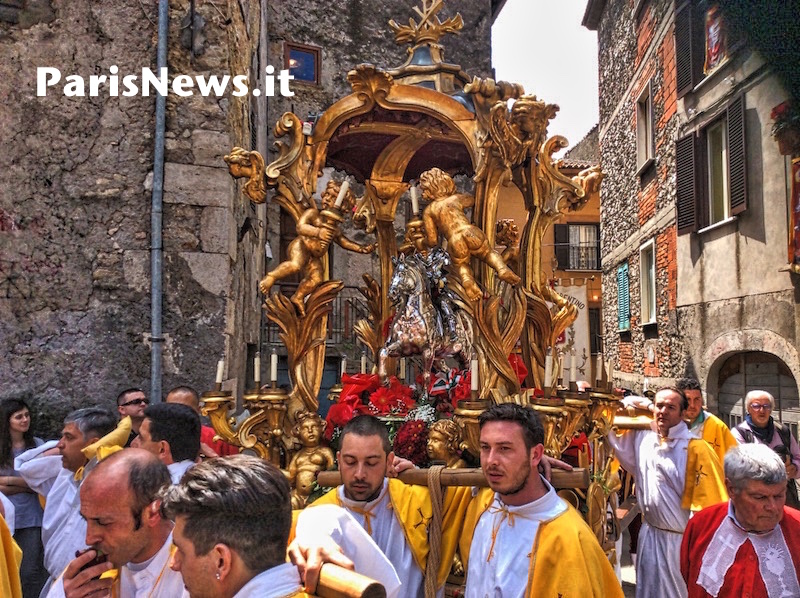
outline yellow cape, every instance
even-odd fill
[[[712,414],[706,413],[706,418],[703,424],[703,430],[702,439],[706,441],[717,455],[720,463],[724,463],[724,456],[731,447],[739,445],[738,443],[726,425],[717,417]]]
[[[398,479],[390,478],[389,483],[389,495],[392,507],[403,528],[405,537],[412,551],[416,563],[424,573],[426,569],[429,550],[428,535],[428,528],[432,515],[431,495],[426,487],[406,484]],[[458,536],[471,496],[471,487],[450,487],[445,494],[443,502],[443,510],[441,558],[437,572],[437,587],[441,587],[445,582],[451,568],[458,541]],[[327,493],[311,504],[308,508],[321,504],[335,504],[341,506],[336,489]]]
[[[3,563],[0,566],[0,596],[11,598],[22,598],[22,592],[19,573],[19,570],[22,557],[22,552],[12,536],[4,518],[0,516],[0,561]]]
[[[532,543],[532,547],[526,593],[527,598],[544,597],[582,598],[591,596],[607,598],[622,598],[623,594],[620,584],[608,559],[590,528],[574,508],[568,505],[568,510],[555,518],[542,522]],[[482,489],[469,506],[459,544],[465,571],[468,570],[469,551],[478,520],[491,504],[495,493],[489,489]]]
[[[689,441],[684,492],[682,497],[681,508],[693,511],[698,511],[706,507],[726,501],[728,497],[724,482],[724,476],[721,463],[717,455],[708,443],[703,439],[693,439]]]

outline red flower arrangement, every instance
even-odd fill
[[[425,467],[428,462],[427,449],[428,427],[425,421],[421,420],[411,420],[402,424],[396,434],[393,445],[393,449],[396,455],[408,459],[419,467]]]
[[[389,387],[381,386],[369,395],[369,411],[376,415],[403,415],[407,414],[409,410],[415,406],[415,401],[413,400],[411,388],[401,384],[396,377],[391,377]]]

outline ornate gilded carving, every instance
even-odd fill
[[[300,509],[306,506],[308,498],[312,493],[317,472],[334,469],[335,465],[334,455],[330,448],[321,445],[324,430],[327,424],[316,412],[301,411],[296,416],[296,423],[293,430],[293,435],[299,442],[301,447],[293,456],[287,468],[287,476],[293,489],[291,495],[293,509]]]
[[[372,355],[372,359],[373,363],[377,363],[380,349],[383,344],[383,325],[381,303],[381,291],[379,283],[368,273],[364,273],[362,276],[366,286],[359,287],[359,291],[366,299],[369,312],[369,316],[367,320],[362,319],[356,322],[354,329],[356,335],[369,349]]]
[[[277,324],[281,329],[280,335],[286,347],[289,364],[289,371],[292,387],[288,402],[290,423],[294,424],[295,414],[301,410],[316,412],[319,406],[318,395],[324,363],[327,316],[331,309],[331,304],[344,285],[340,280],[321,282],[309,295],[305,307],[305,315],[300,318],[293,303],[283,295],[273,295],[265,301],[266,317]]]
[[[461,429],[453,420],[443,419],[435,422],[429,428],[426,448],[428,457],[431,461],[444,463],[446,468],[452,469],[459,468],[463,468],[467,466],[466,462],[462,459],[459,453],[461,444]]]
[[[404,44],[408,43],[417,44],[425,42],[436,42],[444,35],[448,33],[458,34],[463,26],[463,19],[459,13],[443,22],[436,15],[443,7],[443,0],[422,0],[422,11],[416,6],[412,8],[420,18],[420,23],[416,22],[413,17],[409,19],[409,25],[399,25],[393,20],[389,20],[389,25],[395,34],[395,39],[398,44]]]
[[[331,179],[322,194],[321,201],[323,209],[319,211],[316,206],[307,208],[297,223],[297,236],[289,245],[287,250],[288,258],[265,276],[259,284],[260,291],[267,295],[275,282],[292,275],[302,273],[303,277],[291,299],[301,317],[305,312],[305,297],[323,281],[325,272],[324,261],[331,243],[335,243],[345,249],[365,254],[374,251],[375,244],[361,245],[345,237],[340,229],[345,214],[351,211],[355,201],[351,192],[347,190],[339,206],[335,205],[341,184]]]
[[[231,176],[235,178],[240,178],[245,177],[248,179],[244,186],[243,191],[254,203],[259,204],[264,203],[266,199],[266,188],[264,180],[265,165],[264,160],[260,153],[256,151],[247,151],[240,147],[234,147],[229,154],[224,156],[223,159],[228,165]]]
[[[483,296],[483,292],[477,284],[470,263],[471,258],[478,258],[496,270],[500,278],[509,284],[516,285],[521,279],[508,268],[500,255],[490,247],[485,234],[480,228],[470,223],[463,211],[474,204],[473,198],[469,195],[457,193],[455,183],[448,174],[437,168],[433,168],[421,174],[420,183],[423,199],[430,202],[423,212],[423,220],[427,244],[431,247],[438,245],[439,233],[447,240],[447,250],[469,300],[476,301]]]

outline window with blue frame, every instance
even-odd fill
[[[306,83],[319,84],[320,59],[320,48],[307,45],[286,42],[285,47],[285,64],[295,81],[306,82]]]

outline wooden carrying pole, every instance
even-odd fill
[[[442,486],[470,486],[485,487],[489,486],[481,469],[477,468],[465,468],[461,469],[446,469],[442,471],[440,481]],[[575,468],[571,472],[555,469],[551,470],[551,483],[556,489],[567,488],[575,488],[586,489],[589,485],[589,470],[584,468]],[[398,477],[402,481],[409,484],[428,486],[428,469],[411,469],[401,472]],[[334,487],[341,484],[341,474],[337,471],[325,471],[318,474],[317,483],[323,487]]]
[[[331,563],[327,563],[322,566],[315,596],[322,598],[386,598],[385,587],[373,579]]]

